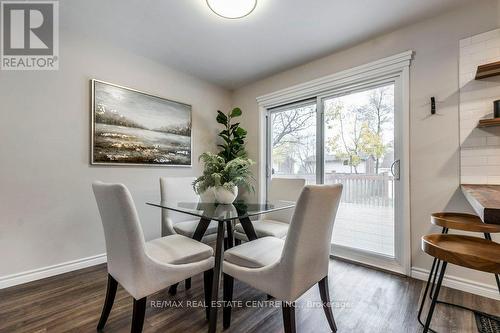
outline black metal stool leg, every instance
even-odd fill
[[[497,285],[499,293],[500,293],[500,279],[498,274],[495,274],[495,278]],[[492,239],[490,233],[484,233],[485,240],[486,239],[492,241]]]
[[[436,269],[435,269],[432,283],[430,287],[429,299],[432,300],[432,296],[434,292],[435,284],[436,286],[436,281],[440,271],[441,264],[441,260],[437,260],[437,262]]]
[[[429,275],[426,285],[425,289],[420,305],[418,313],[418,317],[417,317],[420,324],[424,325],[422,321],[421,320],[421,315],[425,302],[430,285],[432,277],[434,273],[435,267],[436,269],[437,258],[434,258],[431,269]]]
[[[423,332],[426,333],[429,331],[429,328],[432,318],[435,307],[439,294],[442,283],[446,269],[447,263],[446,261],[443,261],[442,267],[439,276],[437,283],[435,292],[433,296],[432,297],[432,302],[430,306]]]
[[[436,281],[440,268],[441,261],[439,260],[438,259],[436,269],[434,273],[432,272],[432,268],[430,274],[435,274],[432,282],[431,289],[429,295],[429,299],[432,300],[432,295],[434,292],[434,287],[436,283]],[[442,234],[448,234],[449,229],[444,227],[442,229]],[[435,260],[437,259],[436,257]]]

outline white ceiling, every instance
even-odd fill
[[[253,81],[323,56],[345,47],[382,33],[440,13],[473,0],[260,0],[254,12],[243,19],[233,20],[224,19],[211,12],[204,0],[60,0],[60,14],[61,28],[86,35],[126,49],[230,89],[236,88]]]

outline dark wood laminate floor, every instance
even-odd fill
[[[95,332],[105,294],[106,282],[106,265],[93,267],[6,289],[0,291],[0,332]],[[422,332],[416,318],[418,303],[424,288],[423,282],[382,272],[332,259],[329,282],[331,298],[336,303],[333,311],[339,328],[338,332],[371,332]],[[185,307],[187,301],[203,301],[203,279],[201,275],[193,278],[192,289],[185,291],[182,283],[176,296],[170,296],[166,290],[151,296],[148,301],[144,332],[207,332],[207,325],[203,308],[193,308]],[[231,328],[225,332],[282,332],[282,318],[280,309],[271,307],[234,308]],[[296,311],[298,332],[328,332],[328,324],[319,303],[320,298],[318,288],[314,286],[298,302],[299,307]],[[477,332],[473,315],[469,312],[438,305],[432,325],[438,332]],[[133,299],[119,286],[114,306],[104,332],[129,332]],[[500,314],[500,302],[443,287],[441,294],[442,299],[477,308],[485,312]],[[235,282],[234,299],[245,302],[266,301],[266,295],[239,282]],[[173,308],[154,308],[150,302],[175,301],[182,302],[183,307]],[[222,331],[221,311],[217,330]]]

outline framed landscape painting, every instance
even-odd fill
[[[192,109],[190,105],[166,99],[128,88],[97,80],[92,80],[92,105],[91,164],[104,165],[137,165],[160,166],[191,166],[192,124]]]

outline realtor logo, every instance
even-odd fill
[[[5,70],[58,70],[58,53],[59,49],[58,32],[58,1],[27,1],[23,2],[15,1],[2,1],[0,18],[1,22],[1,59],[0,69]]]

